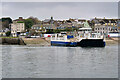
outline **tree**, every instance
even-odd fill
[[[9,24],[12,23],[12,19],[8,17],[9,18],[4,18],[0,19],[2,20],[2,28],[9,28]]]
[[[94,30],[95,26],[95,21],[93,20],[92,19],[91,24],[92,30]]]
[[[10,36],[11,35],[11,31],[7,31],[9,32],[6,32],[6,36]]]
[[[25,27],[26,29],[30,29],[34,23],[33,23],[32,19],[26,19],[25,22]]]
[[[66,27],[65,30],[65,31],[69,31],[67,32],[74,30],[71,28]]]
[[[2,29],[7,28],[9,28],[9,23],[6,19],[6,21],[2,22]]]
[[[35,24],[39,23],[39,22],[38,18],[32,16],[27,19],[32,19],[34,25]]]
[[[9,18],[2,18],[2,22],[7,21],[10,23],[12,23],[12,19],[8,17]]]
[[[60,33],[60,30],[58,29],[52,31],[55,33]]]

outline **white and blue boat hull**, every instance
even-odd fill
[[[51,41],[51,45],[54,46],[77,46],[77,42],[69,42],[57,41]]]

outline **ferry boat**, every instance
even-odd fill
[[[57,36],[59,35],[55,34],[54,39],[51,35],[51,45],[54,46],[72,46],[77,47],[75,46],[86,47],[105,47],[105,44],[104,37],[98,34],[92,32],[92,28],[88,27],[88,23],[85,23],[84,25],[85,27],[84,28],[80,28],[78,32],[78,36],[74,37],[75,36],[65,35],[63,37],[59,37]]]
[[[79,28],[79,32],[78,35],[79,33],[78,40],[80,41],[77,42],[77,46],[86,47],[105,47],[105,45],[104,36],[101,35],[97,33],[92,32],[92,28],[90,27],[89,26],[86,20],[86,23],[85,23],[83,28]]]
[[[52,35],[51,38],[51,46],[75,46],[73,47],[77,46],[77,41],[75,41],[73,36],[67,35],[63,35],[65,36],[59,37],[56,33],[54,37]]]
[[[83,34],[79,34],[79,36],[75,37],[69,35],[65,35],[62,37],[57,37],[57,34],[55,34],[55,37],[52,37],[51,35],[51,46],[62,46],[77,47],[105,47],[105,44],[104,37],[96,34],[94,33],[84,33],[84,36],[80,36]]]
[[[105,47],[105,44],[104,37],[100,35],[98,35],[94,33],[84,33],[84,37],[80,37],[80,35],[78,39],[80,40],[77,42],[77,46],[86,47]]]

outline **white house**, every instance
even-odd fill
[[[100,33],[102,35],[106,35],[112,30],[112,26],[100,25],[96,25],[94,29],[94,30],[96,33]]]
[[[20,22],[14,21],[13,22],[11,25],[11,33],[13,37],[17,37],[21,32],[25,31],[25,26],[24,22]]]

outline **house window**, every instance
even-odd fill
[[[39,27],[36,28],[39,29]]]

